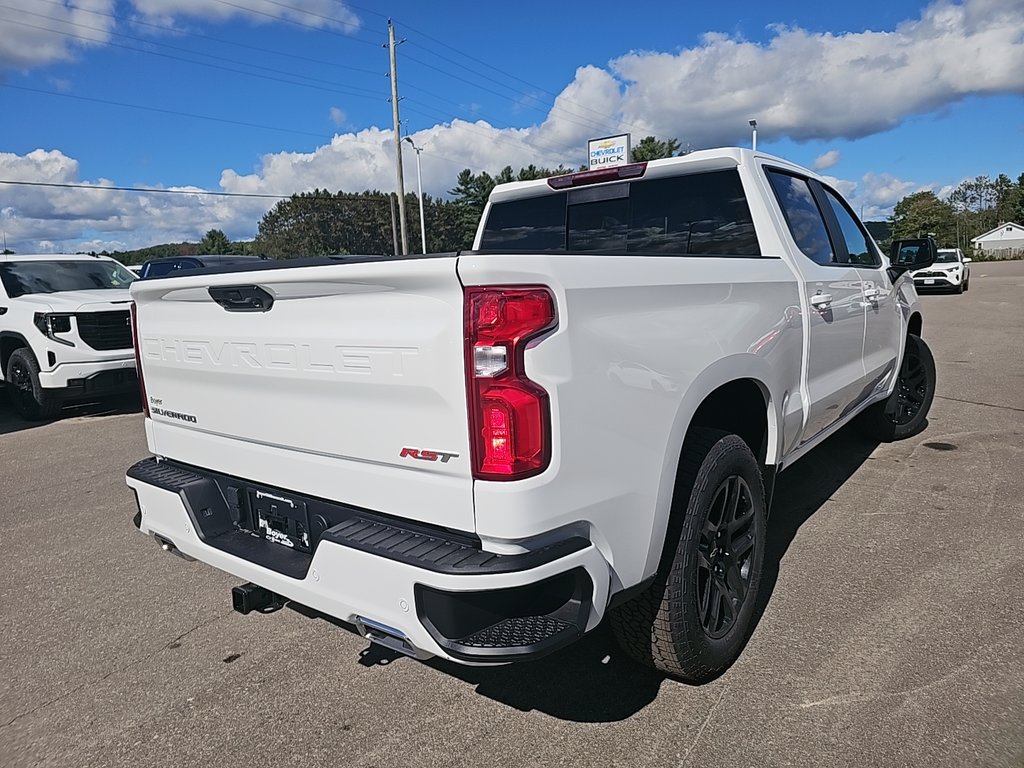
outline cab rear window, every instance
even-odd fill
[[[490,208],[481,241],[481,250],[512,252],[585,252],[619,254],[700,256],[761,256],[760,248],[737,170],[725,170],[659,179],[639,180],[582,188],[497,203]]]

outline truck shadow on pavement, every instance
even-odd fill
[[[523,711],[537,710],[556,718],[578,722],[612,722],[628,718],[655,700],[663,683],[673,684],[661,674],[632,662],[617,646],[605,621],[599,628],[571,646],[535,662],[496,667],[468,667],[436,659],[425,662],[436,669],[475,686],[478,694]],[[753,624],[755,629],[771,600],[779,575],[780,563],[799,529],[856,471],[879,444],[862,436],[855,427],[843,429],[778,477],[770,522],[762,581]],[[388,652],[375,649],[366,651],[362,664],[373,663],[374,655]]]
[[[54,423],[54,422],[77,417],[97,417],[113,415],[121,415],[141,412],[141,403],[137,395],[110,396],[92,401],[83,401],[65,404],[57,418],[43,421],[28,421],[20,417],[15,411],[9,400],[7,392],[0,385],[0,436],[32,429]]]

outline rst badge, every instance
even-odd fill
[[[406,447],[401,450],[400,457],[416,459],[424,461],[447,463],[450,459],[459,457],[458,453],[449,452],[426,450]]]

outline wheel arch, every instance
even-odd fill
[[[923,319],[921,313],[918,311],[914,311],[908,319],[907,332],[920,337],[922,335]]]
[[[0,331],[0,380],[4,380],[9,359],[15,350],[21,348],[31,348],[26,338],[19,333],[11,331]]]
[[[753,355],[738,355],[721,359],[697,376],[687,389],[679,408],[670,434],[656,507],[656,513],[644,576],[654,575],[663,554],[670,522],[683,448],[693,428],[716,428],[736,434],[747,443],[762,469],[766,484],[774,477],[774,466],[780,451],[781,397],[775,396],[769,383],[773,380],[772,369],[763,359]]]

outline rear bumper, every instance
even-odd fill
[[[136,523],[142,532],[156,537],[180,552],[322,613],[355,625],[365,636],[422,658],[433,655],[464,663],[500,663],[537,658],[573,642],[600,622],[607,602],[610,571],[607,562],[589,541],[577,536],[559,539],[541,548],[515,555],[499,555],[482,550],[474,536],[434,529],[363,510],[277,490],[278,494],[308,504],[310,519],[323,518],[331,525],[323,530],[311,529],[311,553],[302,552],[240,529],[236,519],[251,489],[265,486],[149,458],[128,470],[127,483],[135,491],[139,506]]]

